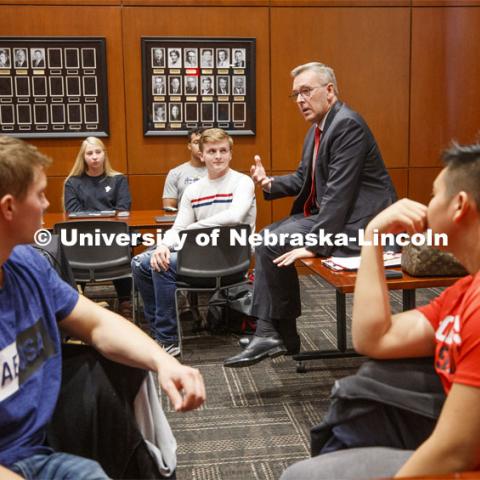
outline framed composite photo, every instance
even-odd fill
[[[256,42],[254,38],[164,37],[145,37],[141,39],[143,94],[143,128],[145,136],[167,136],[184,135],[188,130],[198,127],[210,128],[215,127],[222,128],[232,135],[255,135],[256,109],[255,70],[255,52]]]
[[[82,137],[90,135],[104,137],[109,135],[107,81],[105,38],[95,37],[0,37],[0,134],[7,134],[29,138],[56,137]]]

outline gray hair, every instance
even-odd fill
[[[291,72],[291,76],[294,78],[306,71],[312,71],[322,76],[323,80],[327,83],[332,83],[334,88],[334,92],[337,97],[339,94],[337,83],[334,71],[331,67],[319,62],[311,62],[295,67]]]

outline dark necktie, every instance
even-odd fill
[[[316,161],[320,142],[321,132],[317,125],[315,128],[314,145],[314,151],[312,160],[311,181],[311,187],[309,195],[304,205],[304,216],[306,217],[311,215],[311,209],[315,206],[316,202],[315,174]]]

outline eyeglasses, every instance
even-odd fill
[[[313,91],[319,88],[321,88],[329,84],[327,83],[328,84],[323,84],[318,86],[310,87],[304,87],[297,91],[293,91],[289,96],[290,99],[295,102],[297,101],[299,94],[304,100],[308,100],[311,96]]]

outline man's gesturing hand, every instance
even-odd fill
[[[256,164],[252,165],[250,171],[252,179],[256,185],[259,185],[266,190],[270,190],[270,186],[272,179],[266,175],[266,172],[261,161],[261,157],[259,155],[255,155],[254,160]]]

